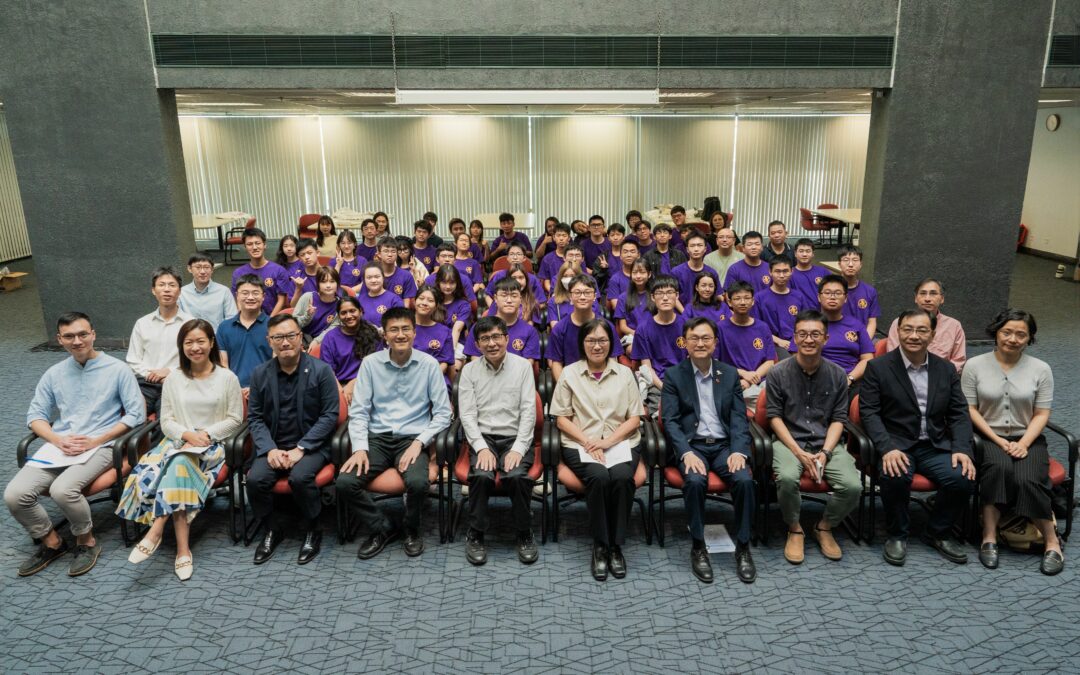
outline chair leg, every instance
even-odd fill
[[[661,548],[665,547],[666,517],[665,480],[661,475],[659,489],[659,517],[657,525],[656,537],[659,545]]]
[[[642,523],[645,533],[646,544],[651,545],[652,538],[651,529],[648,522],[647,511],[644,501],[639,498],[635,498],[634,501],[638,506],[640,510]]]
[[[543,485],[542,508],[541,531],[542,539],[542,544],[546,544],[548,533],[549,519],[548,485],[546,471],[543,474],[544,483]]]

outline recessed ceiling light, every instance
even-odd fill
[[[1071,102],[1072,99],[1040,99],[1038,103],[1054,103]]]
[[[860,93],[857,95],[862,96],[871,96],[872,94],[871,92],[867,92],[865,93]]]

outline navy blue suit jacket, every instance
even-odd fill
[[[688,358],[665,371],[661,398],[662,418],[670,452],[675,459],[681,457],[689,448],[689,441],[695,437],[700,417],[700,406],[695,379],[695,370],[692,360]],[[736,368],[713,358],[712,365],[713,396],[719,419],[726,429],[730,446],[733,450],[751,458],[751,441],[743,392]]]
[[[258,457],[277,447],[275,439],[282,404],[296,406],[302,437],[298,443],[307,453],[321,452],[330,460],[330,440],[336,428],[339,415],[339,397],[338,384],[332,368],[324,362],[305,353],[301,357],[298,367],[300,380],[297,389],[300,396],[294,401],[283,401],[279,399],[277,377],[279,370],[277,359],[273,358],[256,367],[251,376],[248,411],[248,419],[251,436]]]

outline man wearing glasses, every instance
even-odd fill
[[[474,333],[483,357],[468,364],[462,369],[458,384],[459,413],[463,430],[470,447],[470,465],[468,502],[469,530],[466,537],[466,558],[474,565],[483,565],[487,558],[483,537],[489,525],[487,506],[497,476],[511,499],[513,525],[516,533],[518,558],[524,565],[537,561],[538,551],[532,534],[530,503],[532,483],[527,476],[534,456],[533,443],[535,427],[535,391],[531,364],[528,360],[507,352],[508,334],[505,323],[499,317],[483,317],[478,321]]]
[[[936,317],[937,323],[933,339],[929,347],[929,352],[951,362],[959,373],[961,372],[966,361],[966,336],[963,328],[959,321],[942,313],[940,309],[945,299],[943,283],[933,278],[926,278],[919,282],[915,289],[915,302],[916,306],[929,312]],[[894,320],[889,329],[887,347],[889,351],[895,350],[899,345],[898,321]]]
[[[267,338],[275,357],[255,368],[251,376],[248,419],[255,455],[248,472],[247,491],[255,517],[263,523],[264,535],[254,554],[254,563],[258,565],[270,559],[283,538],[273,507],[273,487],[279,479],[287,476],[293,497],[301,516],[300,525],[305,537],[298,556],[298,564],[307,564],[319,554],[322,538],[318,523],[322,505],[320,490],[315,481],[316,475],[330,460],[330,441],[337,424],[339,413],[338,384],[331,366],[303,352],[301,329],[291,314],[281,314],[267,320]]]
[[[818,294],[820,309],[828,323],[829,329],[822,353],[824,358],[843,368],[847,374],[849,389],[849,400],[857,393],[857,383],[862,379],[867,363],[874,355],[874,346],[862,321],[846,312],[847,286],[842,276],[829,274],[818,285]],[[793,342],[788,348],[789,352],[797,352],[797,344]]]
[[[215,331],[224,320],[237,312],[237,305],[229,288],[212,280],[214,265],[212,258],[203,253],[195,253],[188,259],[187,268],[193,279],[191,283],[182,286],[178,305],[180,310],[195,318],[204,319],[212,325]]]
[[[503,321],[507,332],[507,351],[528,360],[530,365],[540,358],[540,347],[539,334],[526,318],[521,316],[521,288],[514,278],[504,278],[496,282],[494,289],[496,316]],[[482,346],[477,345],[475,329],[469,332],[464,348],[464,354],[469,357],[478,357],[482,355]]]
[[[269,318],[262,310],[264,295],[262,283],[257,275],[249,274],[238,278],[236,284],[236,303],[240,312],[231,316],[218,327],[216,335],[218,346],[223,358],[223,364],[236,374],[243,389],[247,390],[250,385],[251,375],[255,368],[272,358],[273,354],[267,335],[267,325]]]
[[[818,310],[804,310],[795,317],[793,341],[798,350],[794,357],[779,362],[770,372],[766,395],[769,424],[774,434],[772,468],[775,475],[779,506],[788,531],[784,554],[789,563],[798,564],[804,560],[805,533],[800,523],[801,501],[800,480],[805,474],[818,483],[825,481],[833,494],[813,532],[824,556],[831,560],[841,560],[842,552],[831,531],[857,507],[861,489],[860,477],[853,458],[840,440],[847,420],[848,402],[846,374],[841,367],[824,359],[821,352],[830,332],[825,317]]]
[[[96,336],[89,317],[81,312],[69,312],[60,316],[57,323],[57,338],[70,357],[49,368],[38,383],[27,414],[27,424],[32,432],[76,462],[65,468],[55,467],[55,462],[30,457],[5,489],[4,500],[11,513],[33,538],[40,541],[40,548],[18,568],[18,576],[29,576],[42,570],[71,549],[54,528],[50,516],[39,502],[40,495],[49,494],[63,513],[76,540],[68,576],[80,576],[94,567],[101,548],[93,535],[91,510],[82,490],[112,466],[112,452],[104,446],[145,420],[143,399],[134,374],[123,362],[93,349]]]
[[[563,318],[552,328],[549,340],[547,357],[553,378],[557,382],[565,366],[576,362],[582,358],[579,349],[578,334],[582,326],[597,317],[593,309],[598,291],[595,280],[584,273],[571,279],[569,291],[573,308],[571,314]],[[623,353],[621,343],[617,339],[612,346],[611,358],[616,358]],[[616,334],[613,327],[611,333]]]

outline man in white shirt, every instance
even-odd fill
[[[203,319],[209,322],[216,331],[221,322],[237,313],[237,305],[229,288],[212,280],[214,265],[212,258],[203,253],[197,252],[189,258],[187,265],[188,272],[192,275],[193,281],[181,288],[178,304],[180,310],[195,318]]]
[[[158,413],[163,382],[173,370],[179,367],[179,354],[177,344],[177,336],[182,325],[192,317],[178,307],[182,280],[178,272],[169,267],[159,267],[152,276],[152,293],[159,304],[157,309],[136,321],[130,338],[126,361],[135,373],[145,400],[147,415]]]
[[[530,503],[532,485],[528,475],[534,455],[533,446],[536,419],[535,408],[536,396],[532,368],[528,359],[507,352],[508,328],[500,317],[482,317],[477,324],[474,332],[482,357],[465,365],[458,381],[459,414],[466,439],[470,446],[470,461],[468,509],[470,528],[466,537],[466,557],[474,566],[486,563],[484,535],[488,525],[487,505],[497,474],[511,501],[513,521],[517,536],[517,555],[522,563],[531,564],[538,559],[538,550],[532,535]]]

